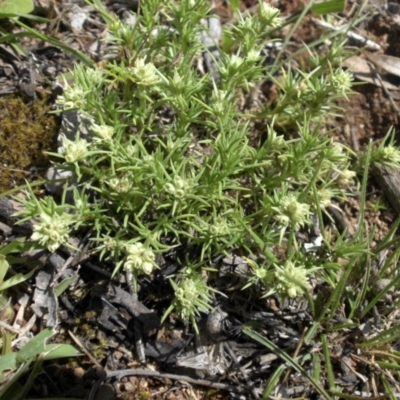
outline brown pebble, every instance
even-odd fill
[[[133,386],[130,382],[126,382],[123,384],[123,388],[124,390],[129,392],[133,390]]]
[[[142,389],[146,389],[148,386],[148,381],[146,380],[141,380],[139,383],[139,388]]]
[[[129,381],[132,385],[132,386],[136,387],[138,384],[138,378],[134,376],[130,376],[132,377],[129,377]]]
[[[82,379],[83,375],[84,377],[85,372],[83,368],[82,367],[78,367],[74,369],[74,377],[77,379]]]

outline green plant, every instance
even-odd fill
[[[0,315],[3,322],[8,324],[14,317],[14,311],[8,296],[8,290],[17,285],[28,280],[33,275],[35,271],[34,269],[26,274],[16,273],[6,279],[6,277],[9,273],[11,268],[10,263],[17,261],[18,259],[14,258],[11,254],[20,251],[23,245],[22,241],[16,240],[0,248]],[[3,355],[10,351],[11,351],[11,342],[14,336],[15,335],[4,330],[0,330],[0,342],[1,354]]]
[[[0,15],[15,14],[28,14],[33,11],[34,7],[33,1],[31,0],[1,0],[0,3]]]
[[[199,310],[211,310],[212,308],[209,304],[212,298],[211,292],[216,291],[206,285],[204,276],[201,275],[201,272],[192,267],[187,266],[183,274],[177,278],[177,282],[170,277],[170,283],[174,291],[175,297],[168,309],[165,312],[162,321],[164,321],[172,311],[178,314],[184,321],[192,323],[193,326],[196,333],[199,334],[198,327],[196,321],[196,317],[200,315]]]
[[[208,17],[209,1],[184,1],[180,3],[151,0],[142,4],[135,27],[126,26],[107,12],[98,0],[93,3],[107,21],[111,35],[110,46],[117,59],[108,62],[102,69],[77,66],[73,72],[74,84],[66,86],[57,103],[64,110],[77,110],[89,118],[89,136],[79,132],[75,139],[65,138],[62,154],[51,154],[61,159],[57,168],[73,171],[79,182],[74,191],[74,204],[66,204],[64,197],[57,206],[51,198],[38,201],[30,191],[25,201],[26,211],[19,213],[26,219],[37,217],[42,221],[36,228],[32,239],[52,251],[65,242],[70,228],[89,227],[101,257],[116,261],[114,275],[122,269],[134,275],[134,286],[142,273],[152,274],[156,254],[176,248],[187,253],[187,261],[180,260],[183,279],[170,283],[177,293],[185,293],[191,279],[201,295],[189,308],[184,295],[175,298],[164,317],[174,309],[185,319],[195,324],[198,308],[208,308],[211,287],[205,265],[214,255],[240,252],[245,255],[266,256],[262,268],[270,272],[268,280],[263,279],[264,294],[276,291],[291,298],[308,288],[307,277],[317,274],[335,283],[332,275],[341,267],[333,262],[316,261],[311,254],[304,255],[295,233],[309,226],[311,213],[319,215],[322,223],[322,214],[333,198],[345,199],[354,175],[350,167],[350,151],[321,132],[328,114],[335,115],[334,99],[348,95],[351,85],[351,75],[340,68],[341,42],[333,42],[331,51],[324,56],[312,53],[309,69],[301,71],[282,67],[282,75],[271,75],[277,66],[264,66],[262,51],[270,31],[280,26],[279,11],[261,1],[259,14],[242,16],[236,25],[224,27],[219,57],[213,62],[220,79],[212,79],[211,74],[203,74],[195,68],[195,60],[202,51],[208,51],[200,39],[205,27],[201,21]],[[281,93],[274,106],[267,102],[261,105],[250,100],[264,79],[271,79]],[[56,238],[49,234],[56,218],[63,218],[63,227]]]
[[[76,356],[81,355],[73,346],[66,344],[49,344],[45,343],[56,333],[53,329],[46,329],[31,339],[19,350],[15,350],[15,345],[11,344],[16,335],[10,328],[0,327],[0,347],[1,351],[0,364],[0,399],[25,399],[25,398],[41,368],[43,361]],[[14,257],[13,254],[19,254],[32,246],[23,240],[16,240],[6,245],[3,245],[0,249],[0,309],[1,321],[6,324],[12,321],[14,317],[14,312],[9,300],[10,290],[16,286],[28,281],[37,270],[33,269],[26,274],[16,273],[12,270],[12,265],[25,261],[20,257]],[[56,289],[57,296],[72,282],[65,279]],[[21,379],[23,376],[28,377],[22,386]]]
[[[14,253],[20,253],[24,247],[27,248],[23,240],[15,240],[7,245],[0,248],[0,294],[4,294],[6,290],[27,280],[32,276],[35,271],[35,269],[24,275],[20,273],[15,274],[7,279],[5,279],[7,274],[10,269],[10,263],[21,262],[21,258],[16,258],[11,255]]]
[[[64,344],[48,344],[47,342],[55,333],[53,329],[48,328],[40,333],[30,340],[18,351],[10,352],[2,355],[0,359],[0,400],[12,399],[19,400],[25,399],[44,361],[71,357],[75,357],[81,355],[72,345]],[[21,377],[26,374],[27,377],[23,385],[20,382]]]
[[[328,296],[323,300],[324,292],[319,291],[315,297],[307,296],[310,308],[315,317],[312,325],[304,329],[294,354],[290,354],[279,347],[249,325],[244,327],[243,332],[250,337],[263,345],[279,357],[285,363],[271,375],[264,390],[263,398],[268,398],[279,386],[287,383],[288,367],[303,376],[315,390],[325,399],[343,398],[356,400],[356,396],[341,385],[337,384],[340,374],[334,366],[335,362],[350,365],[335,354],[335,345],[331,338],[345,338],[351,360],[356,361],[352,364],[351,372],[362,378],[365,383],[370,379],[364,375],[365,367],[376,368],[379,372],[374,383],[380,392],[394,396],[396,389],[391,383],[394,375],[398,380],[400,365],[399,353],[396,348],[400,326],[396,317],[398,304],[398,290],[400,282],[397,265],[400,255],[399,238],[395,235],[400,223],[399,217],[381,243],[373,248],[374,231],[366,233],[364,229],[366,225],[365,214],[368,172],[372,163],[388,164],[392,167],[399,169],[400,167],[395,157],[387,158],[387,154],[396,154],[399,150],[394,145],[392,131],[384,140],[389,140],[391,148],[385,150],[384,145],[373,146],[371,143],[360,158],[363,162],[363,177],[361,189],[360,215],[358,225],[358,231],[349,239],[342,235],[333,240],[326,236],[327,258],[346,260],[345,265],[328,268],[328,263],[325,258],[325,280],[333,287]],[[253,262],[249,262],[255,274],[248,286],[260,281],[271,279],[271,274],[277,274],[276,270],[266,270]],[[300,286],[293,272],[291,278],[284,281],[296,285],[296,291],[309,284],[305,278]],[[313,341],[315,352],[310,356],[309,352],[300,352],[304,346],[308,346]],[[370,329],[371,315],[376,319],[379,329]],[[370,327],[361,334],[358,330],[360,326]],[[340,322],[336,320],[338,315],[342,316]],[[332,276],[329,271],[336,271]]]

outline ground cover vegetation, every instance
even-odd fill
[[[249,303],[266,304],[272,298],[281,303],[305,301],[307,311],[311,316],[295,351],[289,354],[266,337],[256,323],[243,324],[239,330],[268,348],[283,361],[270,377],[262,391],[265,399],[288,379],[290,371],[308,379],[313,391],[325,398],[357,398],[337,382],[332,340],[354,339],[357,353],[348,367],[360,378],[368,367],[373,368],[374,392],[395,395],[400,354],[394,344],[400,328],[392,314],[398,302],[394,299],[380,316],[380,330],[370,328],[372,334],[353,333],[364,323],[370,324],[377,309],[398,286],[396,222],[387,236],[378,246],[371,247],[373,233],[365,229],[365,195],[370,165],[382,165],[399,168],[400,154],[391,134],[378,146],[371,145],[359,155],[333,139],[332,121],[341,116],[334,100],[351,96],[352,76],[343,67],[344,39],[332,39],[329,49],[323,53],[310,48],[307,64],[301,69],[286,59],[273,34],[285,23],[277,9],[260,0],[257,13],[238,14],[235,24],[224,26],[217,53],[211,53],[202,40],[206,28],[204,21],[212,17],[209,0],[178,2],[151,0],[141,3],[133,25],[125,25],[95,0],[94,5],[108,23],[110,60],[94,67],[79,65],[72,71],[73,82],[64,82],[64,90],[57,100],[58,112],[79,113],[83,121],[75,137],[63,137],[61,151],[52,155],[57,170],[69,172],[61,197],[40,194],[28,185],[18,213],[19,223],[36,220],[28,245],[54,252],[63,245],[75,250],[68,240],[73,233],[85,232],[92,243],[92,255],[111,268],[114,279],[125,274],[133,296],[141,297],[141,283],[161,273],[172,259],[176,267],[166,276],[170,286],[170,298],[163,310],[162,323],[176,317],[199,335],[199,318],[217,306],[216,300],[232,296],[216,284],[219,257],[241,256],[248,266],[235,290]],[[361,196],[359,222],[353,234],[338,230],[329,211],[355,196]],[[259,86],[264,82],[274,83],[279,91],[273,99],[263,98]],[[198,60],[205,51],[210,53],[212,69],[207,72],[198,67]],[[20,365],[13,359],[13,364],[2,365],[2,371]],[[314,343],[313,352],[301,352],[309,343]]]

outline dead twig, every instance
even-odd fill
[[[99,363],[87,349],[80,340],[80,339],[75,336],[71,331],[68,331],[68,332],[70,336],[78,346],[88,357],[95,366],[101,369],[102,367]]]
[[[381,51],[381,46],[375,42],[371,40],[367,39],[360,35],[352,31],[348,30],[349,26],[348,25],[334,26],[322,20],[316,18],[312,18],[312,21],[317,25],[330,30],[338,32],[342,31],[342,32],[346,33],[347,37],[356,41],[360,42],[366,49],[374,51]]]
[[[104,380],[105,381],[112,379],[112,378],[121,379],[127,376],[141,376],[157,378],[164,379],[168,379],[186,382],[195,385],[202,386],[225,391],[239,393],[248,393],[248,389],[221,383],[213,382],[203,379],[195,379],[187,376],[158,372],[160,371],[156,371],[141,369],[127,369],[125,370],[115,371],[107,373],[107,375]],[[90,392],[89,399],[94,398],[95,393]]]
[[[18,334],[19,334],[19,330],[18,330],[14,328],[10,325],[5,322],[4,322],[0,320],[0,327],[5,329],[13,333]]]

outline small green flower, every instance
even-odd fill
[[[84,103],[85,99],[85,93],[83,89],[79,85],[75,85],[71,86],[65,83],[63,94],[58,97],[56,101],[57,105],[62,107],[66,110],[81,109]]]
[[[287,144],[283,136],[284,135],[278,135],[276,131],[271,128],[268,131],[268,139],[267,139],[270,145],[272,151],[278,153],[285,152],[281,151],[287,149]]]
[[[259,17],[262,23],[263,23],[274,28],[279,27],[281,26],[283,22],[281,18],[280,16],[279,18],[280,10],[274,7],[267,3],[262,0],[262,1],[259,2]]]
[[[296,266],[292,261],[286,261],[284,265],[282,266],[275,265],[276,269],[275,273],[275,277],[277,281],[276,290],[279,293],[283,295],[287,295],[288,297],[293,298],[303,293],[307,290],[310,290],[310,284],[307,276],[312,272],[313,272],[317,269],[315,268],[308,270],[303,266]]]
[[[331,78],[331,82],[332,84],[337,90],[340,94],[346,95],[351,89],[353,80],[353,76],[349,71],[338,68],[333,74]]]
[[[310,88],[308,84],[307,80],[303,79],[297,83],[296,86],[297,95],[298,99],[300,99],[302,95],[308,92],[309,92]]]
[[[337,181],[338,186],[342,188],[346,188],[350,186],[353,182],[354,179],[356,175],[356,172],[348,169],[346,169],[340,172],[339,178],[338,176]]]
[[[172,195],[177,199],[183,199],[191,187],[191,182],[188,180],[183,179],[179,176],[177,174],[174,178],[173,183],[166,183],[164,187],[167,192]]]
[[[116,249],[118,244],[116,240],[115,239],[108,236],[105,236],[104,239],[104,245],[106,249],[110,252],[111,252]]]
[[[299,229],[299,227],[303,227],[305,224],[309,224],[310,206],[303,203],[299,203],[294,195],[287,195],[281,199],[279,207],[271,207],[278,215],[274,218],[283,226],[291,226],[295,229]]]
[[[322,207],[327,207],[331,205],[331,201],[334,196],[334,193],[330,190],[326,188],[324,188],[319,190],[318,189],[318,193],[319,203],[320,203]]]
[[[65,213],[63,214],[54,213],[53,215],[49,215],[42,211],[39,216],[39,223],[33,227],[34,231],[31,237],[31,240],[36,241],[42,246],[46,247],[52,254],[59,246],[68,242],[70,230],[69,229],[69,225],[71,222],[71,216]]]
[[[227,56],[222,60],[222,64],[219,68],[219,71],[222,76],[227,79],[239,73],[242,69],[241,67],[244,65],[245,61],[243,58],[236,54],[232,54],[232,55]]]
[[[132,157],[137,154],[137,150],[138,152],[137,146],[130,144],[128,144],[125,149],[128,156],[131,157]]]
[[[229,225],[225,219],[220,217],[218,217],[214,220],[213,224],[209,225],[209,231],[211,236],[216,237],[226,236],[230,234],[230,229]]]
[[[114,33],[118,33],[123,27],[122,22],[119,20],[116,19],[114,20],[108,24],[108,28],[110,32]]]
[[[140,58],[136,60],[135,65],[131,69],[132,74],[135,81],[137,83],[144,86],[154,86],[160,82],[160,78],[157,73],[157,69],[153,63],[145,63],[145,58]]]
[[[96,137],[95,140],[99,141],[110,142],[115,132],[113,127],[105,125],[98,125],[93,123],[91,127],[92,132],[93,132]]]
[[[134,273],[143,273],[148,275],[151,274],[154,268],[155,256],[152,250],[145,247],[142,243],[138,242],[137,243],[126,245],[127,258],[122,268],[127,272]]]
[[[113,178],[111,179],[107,182],[111,189],[117,193],[121,194],[126,193],[128,193],[132,188],[132,182],[130,178],[126,175],[125,175],[121,178]]]
[[[243,63],[244,63],[244,59],[241,57],[235,54],[232,54],[228,60],[229,67],[234,70],[238,70]]]
[[[240,15],[239,20],[237,26],[233,26],[233,30],[239,32],[242,38],[245,38],[248,37],[250,33],[254,39],[255,32],[255,28],[257,23],[253,17],[253,16],[249,15],[249,14],[244,17],[244,16]]]
[[[383,162],[400,163],[400,151],[398,147],[392,145],[388,145],[379,149],[374,155],[374,158],[376,158],[378,162]]]
[[[215,87],[212,93],[211,99],[211,103],[210,105],[214,114],[217,115],[223,115],[226,113],[227,107],[228,106],[226,98],[227,98],[227,92],[225,91],[219,90]]]
[[[262,281],[268,277],[268,272],[265,268],[261,267],[255,269],[254,274],[257,279],[261,281]]]
[[[328,148],[327,157],[329,161],[335,163],[335,164],[343,162],[346,162],[348,159],[347,151],[344,145],[338,142],[333,142],[332,139],[329,143]]]
[[[176,283],[174,305],[176,310],[184,321],[193,321],[195,315],[198,315],[198,308],[211,308],[208,304],[211,299],[209,289],[200,276],[196,276],[192,277],[184,277],[177,287]]]
[[[271,269],[269,269],[264,265],[259,266],[254,260],[244,257],[252,271],[252,276],[249,276],[247,282],[243,288],[244,289],[256,284],[259,285],[260,283],[267,287],[269,287],[273,283],[274,273]],[[267,296],[275,292],[273,289],[264,296]]]
[[[88,154],[88,148],[89,144],[86,140],[77,138],[75,141],[71,141],[64,137],[63,140],[63,150],[62,150],[65,160],[69,163],[74,163],[80,161],[85,160]]]
[[[174,74],[171,82],[171,86],[177,90],[180,90],[184,88],[185,86],[184,80],[183,79],[181,75],[176,71],[174,71]]]
[[[260,51],[253,49],[249,51],[247,55],[246,60],[251,63],[254,63],[260,60]]]
[[[194,301],[198,296],[198,291],[196,287],[196,283],[192,279],[186,278],[181,282],[180,286],[175,293],[175,297],[180,304],[183,311],[183,315],[185,315],[186,310],[190,308]],[[186,315],[183,319],[188,319]]]

